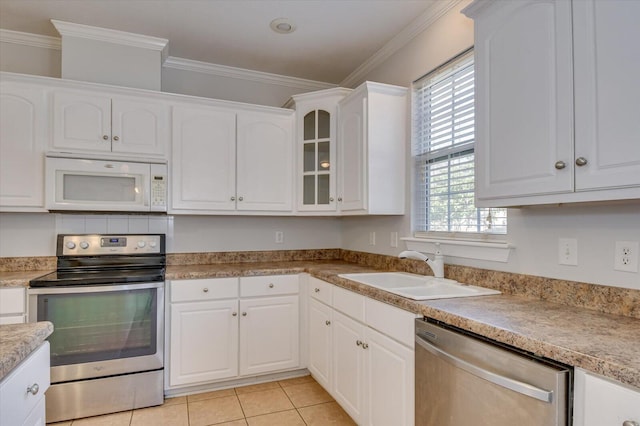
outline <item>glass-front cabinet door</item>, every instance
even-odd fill
[[[352,90],[341,88],[335,88],[293,96],[296,111],[298,154],[298,211],[305,212],[335,212],[337,204],[335,199],[336,187],[336,151],[337,103]]]

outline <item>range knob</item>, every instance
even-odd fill
[[[151,241],[149,244],[149,245],[151,248],[155,248],[157,245],[158,244],[154,241]]]
[[[83,242],[79,242],[81,243],[79,244],[81,249],[87,249],[89,247],[89,243],[85,241],[81,241]]]
[[[73,241],[69,241],[66,243],[66,247],[69,249],[73,249],[77,246],[76,245]]]
[[[140,248],[144,248],[146,244],[144,241],[138,241],[137,246]]]

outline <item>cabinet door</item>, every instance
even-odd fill
[[[240,322],[240,375],[248,375],[295,368],[299,366],[299,303],[298,296],[285,296],[281,297],[240,300],[241,317]]]
[[[235,210],[235,170],[236,116],[234,112],[211,108],[197,108],[180,106],[173,108],[173,132],[171,173],[172,191],[171,208],[202,211]]]
[[[413,426],[414,422],[414,351],[381,334],[367,327],[365,339],[366,369],[365,375],[368,379],[366,402],[367,411],[364,424],[374,426],[396,425]]]
[[[366,177],[366,160],[368,154],[366,148],[366,133],[365,128],[367,117],[366,105],[367,99],[364,92],[351,95],[339,104],[338,130],[339,158],[338,208],[342,211],[351,211],[366,210],[367,206]]]
[[[293,115],[285,116],[266,113],[246,112],[239,112],[238,116],[237,153],[237,195],[238,199],[237,210],[291,211],[293,194]]]
[[[365,379],[366,373],[364,364],[365,360],[365,354],[363,349],[364,331],[363,325],[333,310],[332,330],[333,352],[332,368],[333,396],[340,405],[357,423],[363,424],[365,413],[364,407],[367,384]]]
[[[170,333],[169,386],[175,386],[205,382],[237,376],[238,372],[238,299],[228,300],[171,304]]]
[[[320,385],[326,389],[330,389],[331,378],[331,356],[333,351],[332,340],[332,326],[331,322],[332,316],[332,309],[310,297],[309,302],[309,355],[308,368]]]
[[[638,115],[640,108],[640,86],[637,79],[640,74],[640,56],[637,51],[637,42],[640,38],[640,27],[636,19],[640,14],[640,2],[621,0],[600,1],[582,0],[573,3],[574,21],[575,101],[575,158],[584,157],[588,163],[575,169],[576,191],[604,188],[640,186],[640,122]]]
[[[112,152],[164,156],[168,132],[168,106],[160,101],[147,101],[129,98],[114,98],[112,102]]]
[[[110,97],[92,94],[58,91],[53,94],[53,148],[57,150],[71,149],[75,150],[111,152],[111,101]]]
[[[588,373],[580,369],[576,369],[575,374],[574,426],[588,426],[621,425],[627,421],[640,423],[640,390],[624,386]]]
[[[481,200],[540,194],[573,192],[573,105],[571,1],[549,1],[523,0],[511,2],[493,2],[475,21],[476,148],[476,194],[481,206]]]
[[[44,208],[44,153],[46,149],[47,121],[46,94],[44,89],[17,84],[3,82],[0,86],[0,158],[0,209],[8,208],[17,211],[20,207],[33,208]]]

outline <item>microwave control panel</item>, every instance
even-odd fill
[[[167,187],[166,176],[162,175],[151,175],[151,209],[153,210],[157,209],[166,210],[167,202]]]

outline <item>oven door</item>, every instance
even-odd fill
[[[51,352],[51,382],[53,383],[159,369],[163,367],[163,328],[164,282],[118,285],[30,288],[28,292],[29,322],[50,321],[54,326],[54,331],[49,337]]]

